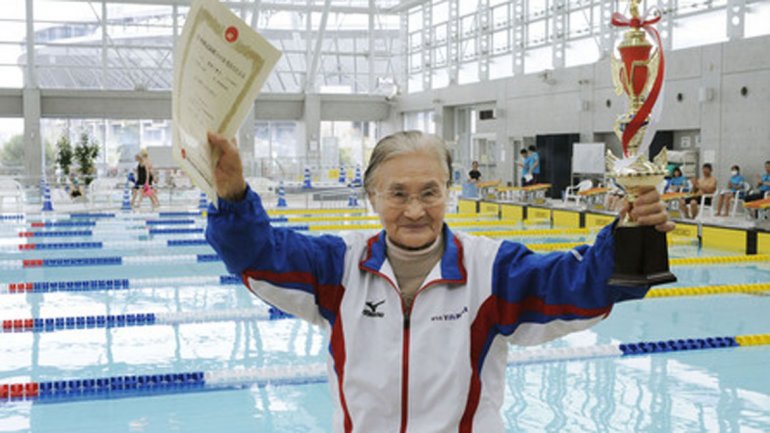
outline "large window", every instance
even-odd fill
[[[403,118],[403,122],[404,130],[417,130],[426,133],[436,134],[435,113],[432,109],[428,111],[405,112]]]
[[[23,173],[24,169],[24,126],[23,119],[17,118],[0,118],[0,176],[11,175],[19,175]]]
[[[323,121],[321,125],[322,146],[327,146],[321,152],[327,165],[333,167],[339,165],[349,168],[354,168],[355,166],[364,167],[367,163],[376,142],[377,132],[377,122],[329,121]]]
[[[181,2],[136,0],[136,4],[124,0],[34,0],[33,5],[33,74],[41,88],[148,90],[166,90],[172,88],[174,39],[182,30],[189,7],[173,5]],[[303,1],[296,5],[286,2],[228,2],[233,12],[255,28],[284,54],[265,84],[265,92],[315,92],[392,94],[400,78],[400,19],[396,13],[388,11],[393,1],[377,1],[370,11],[368,2],[333,1],[326,17],[320,4],[312,4],[312,11],[307,10],[308,3]],[[3,11],[0,18],[0,87],[22,87],[24,80],[24,68],[27,63],[27,13],[24,0],[2,1]]]
[[[408,93],[416,92],[459,84],[470,83],[520,74],[535,73],[550,69],[593,63],[612,48],[610,14],[620,8],[627,8],[628,2],[600,0],[429,0],[407,9],[403,17],[406,51],[403,55]],[[728,0],[680,0],[669,2],[659,26],[665,44],[672,50],[726,41],[729,37],[727,29],[744,27],[743,36],[748,37],[770,34],[770,3],[763,1],[746,1],[744,19],[730,16],[730,11],[742,9],[738,4],[728,7]],[[640,8],[644,11],[657,5],[658,1],[646,0]]]
[[[304,133],[302,123],[293,121],[256,121],[254,130],[253,161],[243,161],[247,175],[271,178],[294,179],[300,176],[306,164],[306,154],[302,137]]]
[[[7,1],[2,3],[2,12],[0,15],[0,87],[11,88],[19,88],[23,86],[24,80],[23,76],[24,72],[23,67],[26,63],[24,56],[24,43],[26,35],[25,14],[26,16],[25,2],[21,1]]]

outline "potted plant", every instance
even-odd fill
[[[56,163],[60,168],[64,179],[68,179],[70,172],[70,167],[73,161],[73,150],[69,138],[66,136],[61,136],[56,145],[57,154],[56,155]]]
[[[83,132],[80,137],[80,140],[74,149],[74,157],[77,161],[79,166],[79,171],[86,186],[91,183],[95,176],[95,160],[99,152],[99,147],[97,142],[91,138],[87,132]]]

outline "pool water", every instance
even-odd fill
[[[79,230],[83,227],[30,228],[29,221],[0,221],[0,286],[21,282],[128,279],[133,287],[119,290],[91,290],[14,294],[0,290],[0,320],[151,313],[166,317],[187,317],[178,324],[64,330],[53,332],[0,332],[0,384],[200,371],[213,372],[269,367],[283,368],[285,375],[326,362],[327,341],[320,329],[298,320],[240,320],[234,312],[265,311],[269,308],[238,285],[218,283],[218,277],[228,275],[220,261],[197,261],[195,257],[214,253],[207,245],[168,247],[163,243],[170,239],[200,239],[203,234],[150,234],[142,217],[95,220],[92,236],[19,238],[19,231]],[[591,359],[549,360],[508,366],[503,417],[508,432],[706,432],[717,431],[770,432],[770,345]],[[67,432],[329,432],[333,407],[327,383],[315,379],[303,383],[266,385],[237,382],[219,390],[199,389],[162,395],[0,402],[0,432]],[[610,317],[593,328],[544,345],[543,349],[595,346],[646,341],[769,333],[770,329],[770,296],[738,294],[647,299],[615,305]],[[770,282],[770,264],[764,261],[723,265],[676,266],[677,287]],[[15,267],[22,260],[117,256],[124,258],[123,264],[62,267]],[[104,241],[105,249],[18,249],[18,243],[66,243]],[[521,237],[511,238],[528,244],[591,241],[593,234]],[[687,245],[671,246],[671,257],[716,256],[730,253]],[[192,217],[192,224],[153,224],[153,228],[203,228],[204,218]],[[190,323],[193,315],[203,318],[200,323]],[[513,354],[527,349],[512,346]]]

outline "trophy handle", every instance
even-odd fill
[[[605,161],[608,175],[610,175],[614,173],[616,164],[618,160],[618,158],[609,150],[607,150]]]
[[[622,73],[624,66],[614,55],[610,55],[611,68],[611,72],[612,80],[615,92],[619,96],[625,94],[625,85],[622,78],[623,74]]]
[[[647,64],[648,76],[648,80],[643,90],[642,94],[646,97],[651,91],[655,83],[656,78],[659,71],[660,51],[656,49],[650,58]]]
[[[668,159],[667,150],[665,147],[653,158],[653,162],[659,169],[664,170],[666,169],[668,163]]]

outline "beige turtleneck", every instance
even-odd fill
[[[387,257],[391,265],[403,298],[405,305],[409,308],[416,293],[422,285],[428,275],[441,258],[443,253],[444,247],[443,236],[439,235],[433,244],[419,250],[408,250],[395,245],[390,239],[386,237],[387,253]]]

